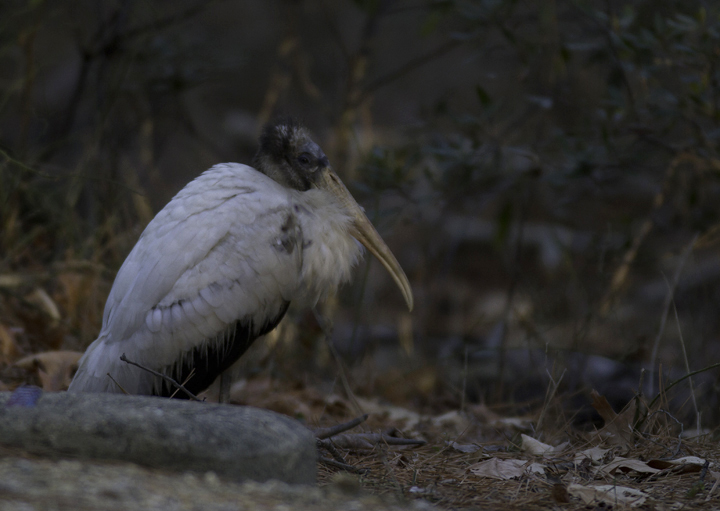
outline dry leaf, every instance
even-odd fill
[[[381,404],[374,400],[357,397],[357,401],[360,407],[365,413],[372,414],[377,414],[386,418],[389,422],[402,424],[404,429],[413,429],[421,421],[422,417],[416,412],[398,406]]]
[[[53,300],[43,288],[37,288],[24,298],[27,302],[31,303],[46,314],[55,322],[59,321],[61,317],[58,307]]]
[[[465,415],[459,411],[451,411],[431,419],[431,422],[434,426],[444,428],[453,428],[458,433],[465,431],[470,427],[471,423]]]
[[[526,473],[530,473],[539,475],[543,475],[545,472],[545,466],[539,463],[535,462],[534,462],[529,465],[528,465],[526,469]]]
[[[567,489],[562,483],[557,483],[552,486],[551,494],[554,502],[562,504],[570,502],[569,495]]]
[[[11,363],[19,357],[22,353],[16,342],[15,337],[11,330],[6,327],[2,324],[0,324],[0,362],[7,364]]]
[[[457,451],[465,453],[473,453],[478,451],[482,449],[482,447],[478,445],[474,444],[460,444],[456,442],[452,441],[453,442],[449,441],[445,444]]]
[[[536,456],[553,456],[562,451],[568,446],[568,442],[566,442],[557,446],[550,446],[524,434],[521,434],[522,442],[521,449],[524,451]]]
[[[701,471],[707,460],[694,456],[687,456],[682,458],[671,460],[648,460],[647,465],[656,469],[661,470],[676,467],[682,467],[682,470],[673,473],[692,473]]]
[[[27,277],[17,274],[0,274],[0,288],[14,288],[19,287],[27,283],[29,279]]]
[[[551,453],[554,449],[553,447],[547,444],[543,443],[524,434],[521,434],[522,444],[520,449],[533,455],[541,456],[547,453]]]
[[[604,449],[597,447],[593,448],[587,449],[579,452],[575,454],[574,461],[575,464],[581,464],[584,460],[589,459],[593,464],[597,464],[603,461],[604,457],[611,449]]]
[[[511,429],[515,431],[532,431],[533,427],[533,423],[532,420],[524,418],[502,418],[492,422],[487,423],[494,428],[498,429],[506,427]]]
[[[482,477],[504,480],[516,478],[528,473],[544,474],[544,466],[537,463],[530,463],[526,460],[513,459],[505,460],[501,460],[497,458],[493,458],[471,465],[469,469],[473,474]]]
[[[617,457],[616,459],[609,463],[598,468],[598,471],[603,473],[612,475],[618,470],[625,472],[635,471],[639,473],[652,474],[659,472],[659,469],[648,466],[648,464],[640,460]]]
[[[634,406],[628,405],[620,414],[616,414],[605,397],[600,395],[597,391],[593,390],[591,393],[593,407],[598,412],[605,422],[604,426],[598,433],[601,437],[608,440],[614,445],[618,445],[627,450],[633,445],[633,439],[632,422],[634,418]]]
[[[66,390],[77,368],[79,359],[83,354],[79,352],[71,351],[50,351],[28,356],[17,361],[14,365],[29,370],[36,370],[41,382],[43,391],[53,391]]]
[[[570,484],[567,488],[568,493],[573,496],[580,498],[586,505],[596,503],[605,503],[613,506],[618,504],[633,507],[637,507],[643,505],[646,501],[649,495],[633,488],[611,485],[585,486],[577,484]]]

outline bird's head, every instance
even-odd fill
[[[289,188],[301,191],[307,191],[321,180],[323,172],[330,168],[329,160],[319,146],[311,138],[308,130],[293,119],[282,119],[265,127],[259,141],[259,148],[254,158],[253,163],[256,168],[275,181]]]
[[[319,146],[311,138],[307,129],[292,119],[282,119],[265,127],[259,141],[259,148],[253,160],[255,168],[283,186],[304,192],[314,188],[324,190],[333,195],[353,219],[350,234],[366,247],[383,264],[399,287],[411,311],[413,307],[413,296],[407,277],[394,256],[365,214],[332,168],[327,157]]]

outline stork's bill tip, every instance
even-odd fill
[[[322,179],[319,186],[331,192],[341,203],[352,216],[354,220],[351,234],[362,244],[380,261],[390,274],[402,293],[409,310],[412,311],[414,303],[412,291],[406,275],[393,254],[377,232],[374,227],[335,172],[329,166],[324,171]]]

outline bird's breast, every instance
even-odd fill
[[[343,207],[326,192],[314,188],[305,192],[295,193],[294,211],[296,220],[302,233],[302,264],[299,293],[302,299],[313,304],[337,289],[339,285],[350,280],[352,270],[362,256],[362,245],[349,234],[353,220]]]

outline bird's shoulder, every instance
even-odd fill
[[[171,226],[176,222],[192,221],[194,216],[209,212],[214,212],[220,208],[232,209],[237,221],[253,221],[253,217],[236,216],[243,210],[250,212],[286,205],[290,198],[286,189],[265,175],[249,166],[236,163],[226,163],[213,166],[185,186],[153,220],[148,227],[152,229],[159,224]]]
[[[228,289],[240,293],[269,294],[262,299],[266,302],[272,294],[287,295],[294,286],[293,270],[300,262],[300,253],[291,249],[300,242],[301,233],[286,232],[287,218],[292,218],[293,202],[287,190],[251,167],[239,164],[219,164],[206,171],[180,191],[150,223],[121,267],[107,301],[104,318],[105,328],[116,330],[114,338],[125,338],[142,325],[146,313],[155,307],[192,299],[201,292],[225,296]],[[241,303],[242,299],[236,297],[229,302]],[[243,279],[245,286],[233,284]]]

